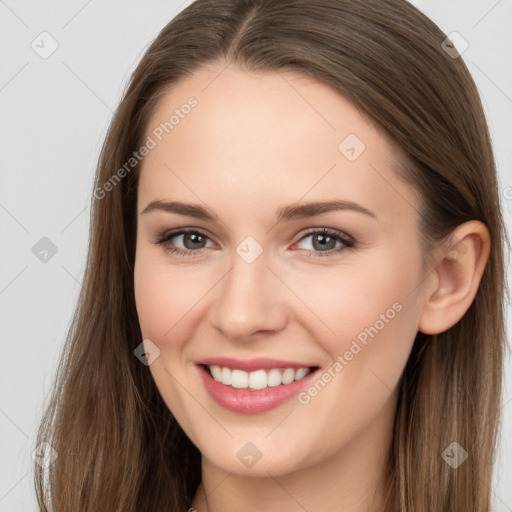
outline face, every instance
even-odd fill
[[[326,86],[293,72],[252,74],[230,65],[208,65],[163,96],[148,125],[148,152],[142,164],[138,193],[136,261],[134,275],[137,311],[147,351],[159,354],[148,367],[162,396],[178,422],[209,463],[236,474],[277,475],[305,468],[390,436],[396,403],[396,388],[413,344],[421,312],[423,261],[418,228],[419,200],[413,189],[393,173],[398,151],[381,131],[351,103]]]

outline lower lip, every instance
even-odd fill
[[[299,393],[302,389],[308,385],[319,369],[316,369],[307,374],[304,378],[285,385],[281,385],[253,391],[246,389],[239,389],[228,386],[218,382],[212,377],[208,369],[202,366],[197,366],[206,389],[212,398],[221,406],[231,411],[241,413],[252,414],[264,412],[271,410]]]

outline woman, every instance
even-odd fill
[[[499,416],[504,339],[503,302],[504,291],[503,230],[491,143],[479,96],[467,68],[437,26],[403,0],[235,0],[197,0],[163,29],[139,63],[113,120],[100,156],[93,198],[90,246],[83,288],[54,391],[39,432],[38,443],[47,442],[59,454],[47,473],[36,465],[36,486],[41,510],[75,511],[118,510],[217,510],[490,511],[490,483]]]

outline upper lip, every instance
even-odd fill
[[[210,366],[215,365],[221,367],[227,367],[233,369],[239,369],[249,372],[261,369],[284,368],[310,368],[316,366],[308,363],[304,363],[293,361],[282,360],[270,358],[238,359],[229,357],[216,357],[212,358],[207,358],[196,361],[196,364],[201,365],[206,365]]]

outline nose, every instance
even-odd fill
[[[260,335],[278,332],[284,328],[289,318],[289,311],[287,307],[287,301],[291,293],[271,268],[264,252],[254,261],[249,263],[235,252],[231,261],[231,268],[218,285],[210,310],[210,319],[211,325],[227,338],[240,342],[249,341]]]

